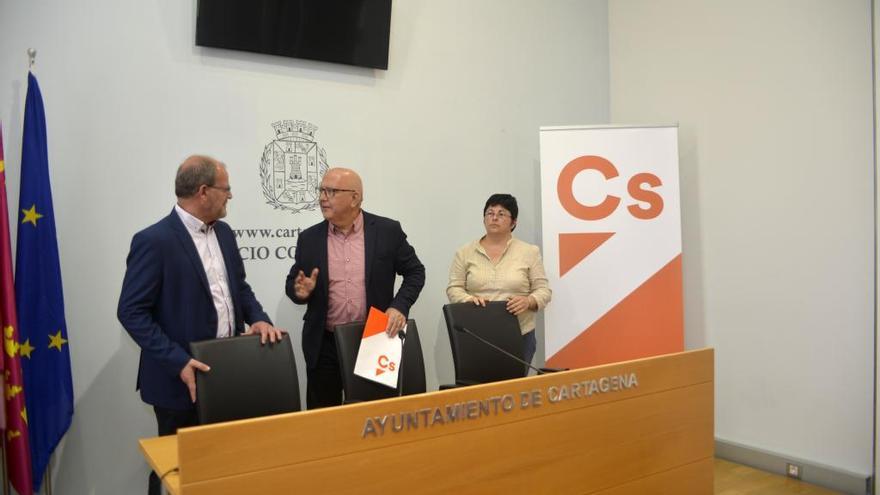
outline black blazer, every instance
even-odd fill
[[[215,338],[218,320],[205,271],[193,241],[176,212],[172,211],[170,215],[136,234],[132,240],[117,311],[118,320],[141,348],[137,385],[145,402],[159,407],[184,410],[193,407],[187,388],[179,377],[179,372],[190,359],[189,342]],[[232,231],[226,223],[217,221],[214,227],[226,268],[230,293],[234,309],[234,330],[236,334],[243,332],[245,321],[249,324],[259,321],[271,322],[246,281],[245,269]]]
[[[406,317],[425,283],[425,269],[407,239],[398,221],[364,212],[364,234],[366,299],[367,307],[373,306],[383,311],[392,306]],[[296,304],[307,304],[302,335],[302,345],[307,367],[312,368],[316,366],[326,322],[328,307],[328,264],[327,239],[329,222],[325,220],[303,231],[298,238],[294,262],[286,279],[285,286],[286,295]],[[296,297],[293,290],[293,283],[300,270],[308,277],[314,268],[319,268],[319,273],[315,289],[306,301]],[[395,279],[398,274],[403,276],[403,282],[395,296],[393,292]]]

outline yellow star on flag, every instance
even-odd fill
[[[63,338],[61,334],[61,329],[54,335],[49,335],[50,341],[49,348],[57,348],[59,352],[62,350],[62,345],[68,342],[67,340]]]
[[[0,160],[0,173],[4,172],[5,170],[5,165],[3,160]]]
[[[12,385],[6,384],[5,397],[7,401],[14,397],[22,391],[22,387],[18,385]]]
[[[31,353],[35,348],[31,346],[28,338],[24,343],[20,345],[19,352],[22,357],[30,358]]]
[[[26,425],[28,422],[26,408],[27,407],[23,407],[21,412],[21,416],[23,420],[25,423]]]
[[[12,326],[8,326],[4,328],[4,349],[8,356],[11,358],[15,357],[15,355],[19,350],[19,344],[13,338],[14,330]]]
[[[8,440],[11,440],[20,436],[21,432],[17,430],[9,430],[7,434]]]
[[[31,222],[36,228],[38,219],[43,217],[43,215],[36,212],[35,204],[33,204],[31,208],[27,210],[22,209],[24,216],[22,223]]]

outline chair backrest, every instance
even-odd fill
[[[199,422],[205,424],[298,411],[301,410],[299,385],[293,351],[289,335],[285,335],[280,342],[261,344],[259,335],[248,335],[219,339],[214,339],[190,343],[192,357],[212,367],[208,373],[197,372],[197,400],[196,404]]]
[[[398,389],[394,389],[366,379],[354,374],[355,365],[365,323],[361,321],[335,326],[334,333],[342,378],[345,403],[350,403],[380,399],[399,396]],[[426,382],[423,355],[417,327],[415,321],[410,319],[407,323],[407,329],[400,369],[399,373],[403,388],[403,396],[426,392]]]
[[[471,302],[447,304],[443,308],[452,351],[457,385],[469,385],[477,383],[487,383],[526,376],[526,366],[520,363],[457,328],[464,327],[477,335],[521,359],[524,353],[522,337],[517,318],[506,310],[506,302],[488,302],[486,307],[478,306]]]

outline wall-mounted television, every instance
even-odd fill
[[[387,70],[390,32],[391,0],[198,0],[196,31],[196,44],[200,46],[222,48],[325,61]]]

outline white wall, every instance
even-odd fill
[[[629,0],[609,3],[611,118],[614,123],[680,122],[680,134],[686,341],[689,348],[707,345],[716,347],[716,437],[866,475],[872,473],[874,305],[873,257],[874,199],[870,1],[784,0],[775,1]]]
[[[874,443],[873,447],[874,473],[880,472],[880,459],[877,455],[877,446],[880,441],[880,432],[877,427],[878,398],[880,400],[880,383],[877,379],[878,375],[877,356],[880,355],[880,342],[877,338],[877,320],[880,315],[880,281],[877,275],[876,263],[880,256],[880,206],[877,201],[877,194],[880,189],[880,177],[877,173],[877,158],[880,154],[880,129],[877,125],[878,113],[878,97],[880,97],[880,52],[880,37],[878,37],[877,28],[880,24],[880,14],[876,0],[871,0],[872,17],[873,69],[874,93],[873,107],[874,127],[874,178],[875,182],[874,191],[875,198],[874,229],[874,259],[875,263],[874,278],[874,329],[875,345],[874,380],[875,384],[874,401]]]
[[[49,150],[73,364],[76,410],[73,425],[55,459],[55,493],[137,493],[145,486],[146,470],[135,440],[155,433],[154,418],[134,390],[138,350],[114,318],[130,235],[171,211],[175,165],[191,152],[210,153],[228,163],[234,195],[228,220],[235,227],[306,226],[319,220],[317,213],[295,215],[272,210],[262,199],[258,168],[263,147],[274,138],[270,123],[284,119],[303,119],[320,126],[316,136],[332,164],[354,167],[363,173],[368,211],[399,218],[427,269],[427,284],[411,315],[418,320],[427,362],[429,386],[452,381],[451,357],[441,315],[448,265],[455,248],[482,233],[480,209],[489,193],[507,191],[519,197],[522,212],[517,235],[533,243],[540,240],[537,131],[539,125],[596,124],[608,121],[608,58],[606,1],[412,0],[394,1],[389,72],[322,63],[194,47],[194,3],[175,0],[132,2],[93,0],[81,2],[0,0],[0,118],[3,122],[10,202],[16,206],[27,47],[38,49],[36,69],[47,109]],[[282,286],[290,261],[247,262],[252,286],[276,323],[292,331],[298,351],[301,311],[283,297]]]

